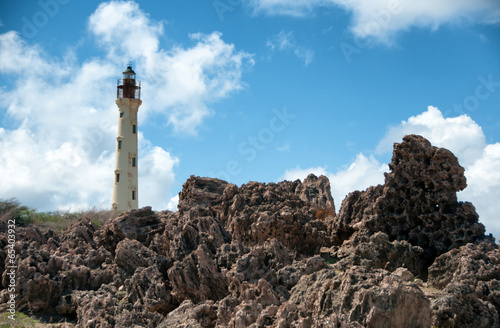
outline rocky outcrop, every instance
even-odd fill
[[[310,255],[318,252],[321,246],[328,244],[330,239],[327,233],[324,221],[316,219],[315,214],[320,210],[334,209],[333,199],[325,195],[330,193],[330,185],[326,177],[317,178],[309,175],[304,185],[299,181],[291,182],[285,181],[278,184],[271,183],[267,185],[262,183],[251,182],[238,188],[233,185],[228,185],[224,191],[221,204],[222,210],[221,219],[233,239],[247,246],[261,245],[267,240],[276,239],[287,248],[300,254]],[[314,195],[320,196],[318,200],[312,203],[305,201]],[[328,206],[323,208],[318,205]]]
[[[420,136],[405,136],[401,144],[395,144],[393,158],[389,165],[391,172],[385,174],[385,184],[372,187],[362,192],[356,191],[348,195],[342,204],[340,212],[331,223],[330,229],[336,244],[341,245],[347,240],[358,238],[357,234],[370,235],[381,232],[387,235],[389,242],[404,241],[423,250],[422,257],[423,268],[428,267],[436,257],[450,250],[484,238],[485,227],[478,222],[478,216],[472,204],[457,202],[456,193],[467,186],[463,168],[459,165],[456,157],[448,150],[431,146],[427,140]],[[349,253],[341,249],[338,254],[342,258],[344,253]],[[416,275],[421,274],[417,268],[413,268]]]
[[[416,285],[404,280],[399,276],[384,270],[370,270],[365,267],[354,266],[343,272],[327,269],[303,277],[292,290],[290,300],[282,307],[287,313],[285,317],[278,321],[278,325],[291,327],[303,325],[316,326],[320,324],[325,324],[330,327],[348,326],[357,327],[430,327],[431,317],[430,302]]]
[[[429,285],[443,291],[440,298],[433,301],[432,306],[434,313],[434,320],[437,325],[445,327],[495,327],[500,326],[499,314],[500,310],[500,251],[496,245],[489,243],[479,243],[477,244],[469,244],[453,250],[438,257],[429,269]]]
[[[250,182],[239,187],[218,179],[189,177],[179,196],[178,212],[155,212],[148,207],[123,213],[99,228],[88,219],[81,220],[60,233],[42,232],[34,227],[20,228],[16,247],[18,272],[17,309],[53,321],[69,321],[74,327],[319,327],[500,327],[500,252],[491,237],[487,237],[472,204],[457,202],[456,192],[466,187],[463,169],[450,151],[432,146],[420,136],[406,136],[401,144],[395,144],[393,158],[384,184],[349,194],[336,215],[328,178],[310,175],[303,181],[286,181],[269,184]],[[6,252],[4,246],[0,251],[2,278],[0,310],[4,310],[8,294],[5,289],[9,278],[5,269]],[[0,223],[0,244],[5,242],[6,225]]]

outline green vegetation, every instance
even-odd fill
[[[15,317],[14,315],[15,320],[10,319],[9,316],[12,315],[8,312],[0,313],[0,328],[50,328],[55,326],[59,324],[42,323],[36,319],[32,318],[21,312],[15,312]]]
[[[8,312],[5,312],[0,315],[0,328],[11,328],[9,327],[18,328],[27,328],[40,327],[44,327],[40,322],[36,320],[29,317],[23,313],[17,311],[14,316],[15,320],[10,319],[9,316],[12,315]]]
[[[27,226],[31,225],[35,225],[42,230],[46,230],[51,229],[57,232],[59,232],[71,224],[84,217],[88,217],[93,223],[100,227],[107,221],[117,215],[113,211],[94,208],[74,212],[66,211],[58,211],[40,212],[35,209],[22,205],[15,199],[12,198],[7,200],[0,199],[0,219],[5,220],[14,219],[18,225],[23,225]]]

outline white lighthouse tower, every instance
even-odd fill
[[[137,117],[138,109],[142,102],[140,99],[140,81],[135,80],[136,74],[129,65],[123,73],[123,78],[118,80],[117,91],[117,98],[115,101],[118,107],[119,113],[115,171],[112,200],[112,209],[119,212],[138,208],[138,138]]]

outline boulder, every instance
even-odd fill
[[[382,328],[399,327],[430,327],[431,319],[430,302],[416,285],[402,280],[399,276],[384,270],[371,270],[364,267],[353,266],[344,272],[340,273],[332,269],[327,269],[302,277],[292,290],[290,300],[281,306],[283,312],[290,311],[285,318],[279,320],[279,325],[297,326],[301,322],[306,322],[315,327],[319,327],[321,323],[333,327],[348,325],[363,327],[378,327]]]
[[[467,186],[463,168],[459,164],[457,158],[448,150],[432,146],[425,138],[415,135],[408,135],[403,138],[403,143],[395,143],[392,161],[389,165],[391,172],[385,175],[385,184],[369,188],[362,192],[356,191],[348,195],[343,202],[339,214],[331,223],[330,230],[334,236],[334,242],[340,245],[358,231],[365,229],[372,234],[379,232],[385,233],[391,242],[395,240],[408,242],[423,249],[422,260],[425,267],[429,266],[436,257],[450,250],[484,238],[485,227],[478,221],[478,216],[472,204],[457,202],[456,193]]]

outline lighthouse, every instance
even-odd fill
[[[116,157],[112,201],[112,209],[119,212],[138,208],[138,139],[137,135],[138,131],[137,118],[138,109],[142,102],[140,99],[141,82],[136,80],[136,74],[130,65],[123,73],[122,79],[118,80],[117,87],[117,98],[115,102],[118,107],[119,112],[118,125],[118,133],[116,145]]]

